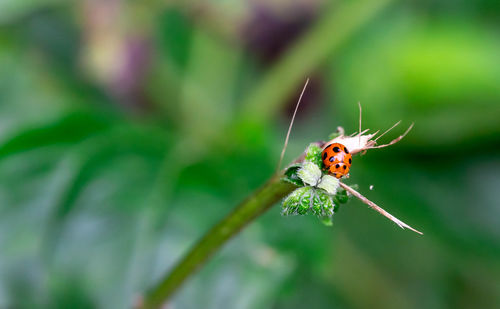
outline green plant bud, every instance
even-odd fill
[[[335,198],[336,204],[344,204],[348,202],[352,197],[346,190],[342,188],[338,188],[337,195],[336,193]],[[354,189],[357,190],[359,186],[356,184],[354,184],[349,186]]]
[[[288,195],[283,202],[282,209],[282,215],[288,216],[289,215],[301,215],[312,214],[318,217],[322,223],[328,226],[332,226],[332,217],[335,211],[336,204],[334,202],[334,197],[322,189],[307,186],[305,187],[298,188]]]
[[[312,202],[312,210],[313,214],[317,215],[317,216],[321,215],[322,211],[322,203],[318,194],[314,194]]]
[[[303,182],[298,175],[298,171],[302,166],[302,164],[298,163],[289,166],[285,172],[283,177],[282,180],[289,182],[298,186],[304,186]]]
[[[322,189],[326,191],[328,194],[335,195],[339,186],[339,180],[336,178],[332,176],[328,175],[323,175],[323,176],[317,186]]]
[[[297,214],[300,202],[301,199],[303,194],[308,191],[307,187],[302,187],[295,190],[286,197],[283,202],[282,207],[282,214],[285,215],[292,215]]]
[[[329,195],[320,190],[318,190],[318,195],[320,199],[322,202],[322,209],[321,216],[326,216],[324,215],[331,216],[332,216],[334,212],[334,203],[332,197]]]
[[[321,178],[322,174],[322,173],[319,167],[315,164],[311,162],[304,162],[302,166],[298,171],[297,174],[304,183],[311,186],[316,186],[319,182]]]
[[[299,203],[293,201],[289,203],[288,202],[286,207],[283,207],[282,214],[283,215],[287,216],[290,215],[294,215],[297,213],[299,205]]]
[[[329,197],[323,204],[323,208],[324,208],[326,213],[329,214],[333,214],[334,210],[334,203],[331,197]]]
[[[298,214],[303,215],[307,214],[309,210],[310,206],[310,201],[305,199],[300,202],[298,210],[297,209]]]
[[[321,169],[323,165],[321,157],[322,150],[317,144],[313,143],[311,144],[310,144],[306,150],[305,159],[305,161],[313,163],[319,167]]]
[[[346,191],[344,189],[340,188],[339,189],[336,195],[335,194],[335,199],[337,203],[341,203],[344,204],[348,202],[349,198]]]
[[[332,202],[333,204],[333,211],[334,213],[338,212],[339,208],[339,204],[337,203]]]

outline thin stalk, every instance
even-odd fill
[[[181,285],[184,281],[198,269],[224,244],[233,236],[237,234],[241,229],[267,210],[277,202],[295,189],[295,185],[281,180],[282,174],[274,176],[263,186],[251,195],[209,231],[205,235],[169,273],[159,281],[159,283],[148,292],[143,299],[142,308],[159,308]]]

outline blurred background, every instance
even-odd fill
[[[363,105],[363,127],[382,131],[401,119],[403,125],[384,138],[386,142],[399,135],[413,121],[416,126],[401,143],[354,157],[349,184],[358,184],[361,192],[399,218],[425,233],[424,237],[401,229],[356,200],[344,205],[334,217],[334,227],[325,227],[314,217],[281,217],[279,207],[274,207],[227,244],[209,263],[181,288],[170,303],[174,308],[500,308],[500,2],[492,0],[466,1],[422,1],[358,0],[354,1],[298,0],[247,1],[1,0],[0,5],[0,308],[129,308],[139,294],[159,279],[207,230],[274,173],[294,105],[307,77],[311,79],[292,132],[285,162],[299,155],[310,142],[324,139],[339,126],[353,133],[358,127],[358,100]]]

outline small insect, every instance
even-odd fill
[[[352,162],[352,156],[347,148],[343,144],[337,143],[331,143],[324,148],[322,152],[322,160],[325,167],[333,176],[339,179],[344,176],[348,177],[348,175]]]
[[[370,149],[383,148],[392,145],[396,143],[406,136],[413,126],[413,124],[401,135],[387,144],[377,145],[377,140],[398,125],[400,121],[377,137],[378,131],[369,135],[368,130],[361,131],[361,106],[358,101],[359,111],[359,132],[346,137],[342,128],[338,127],[338,136],[326,143],[321,154],[324,167],[338,179],[344,176],[348,179],[350,169],[352,162],[352,154],[363,153]],[[417,233],[422,234],[421,232],[415,229],[393,216],[376,204],[365,197],[360,193],[344,183],[340,181],[337,183],[350,194],[356,197],[373,209],[389,219],[402,228],[407,228]],[[307,79],[299,98],[289,126],[280,158],[277,169],[279,174],[281,165],[295,117],[303,95],[310,79]],[[371,191],[374,186],[370,186]],[[345,146],[348,145],[349,149]]]

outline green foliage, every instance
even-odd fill
[[[319,184],[321,180],[323,175],[321,169],[315,164],[311,162],[305,161],[302,164],[301,168],[297,171],[297,174],[302,180],[306,185],[315,186]]]
[[[323,165],[321,155],[322,149],[315,143],[311,143],[307,148],[305,154],[305,161],[311,162],[318,166],[321,169]]]
[[[298,174],[298,170],[302,167],[302,164],[298,163],[292,165],[287,168],[284,175],[283,180],[289,182],[298,186],[304,186],[304,183]]]
[[[302,187],[297,189],[285,198],[282,205],[282,212],[284,216],[312,214],[322,219],[324,219],[328,222],[331,222],[331,218],[334,212],[334,205],[332,196],[323,191],[308,186],[306,187]],[[330,220],[326,220],[327,217]]]
[[[347,203],[351,198],[352,200],[352,195],[348,194],[346,190],[342,188],[339,188],[337,193],[334,198],[334,202],[335,201],[337,205]],[[359,186],[356,184],[352,184],[354,185],[350,185],[353,189],[358,190]]]
[[[332,226],[332,219],[334,212],[338,207],[338,201],[346,202],[345,196],[347,192],[339,190],[339,180],[327,174],[324,174],[320,168],[322,164],[321,157],[321,148],[315,144],[311,144],[305,151],[305,161],[301,164],[296,164],[291,166],[286,170],[285,174],[288,181],[300,186],[286,197],[282,203],[282,214],[286,216],[293,215],[302,215],[311,214],[316,216],[320,219],[322,223],[328,226]],[[299,178],[302,181],[292,181]]]

